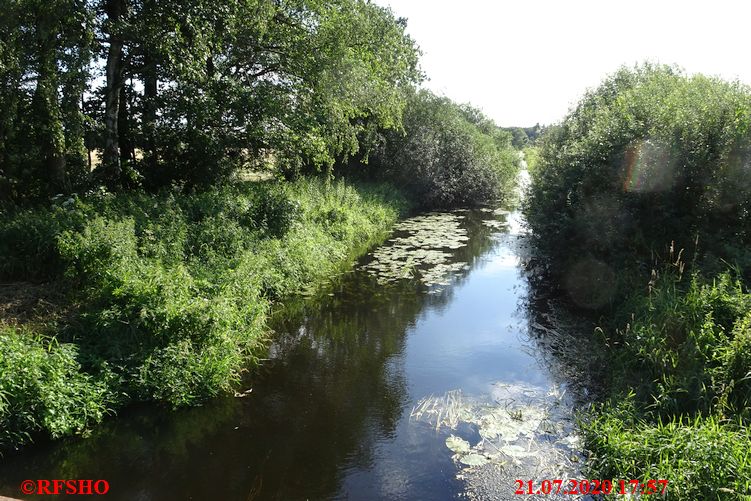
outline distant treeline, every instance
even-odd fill
[[[535,145],[538,138],[542,135],[546,128],[538,123],[532,127],[506,127],[503,129],[511,134],[513,146],[518,149],[522,149],[526,147]]]

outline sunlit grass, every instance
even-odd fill
[[[306,179],[291,183],[241,183],[190,194],[166,191],[156,195],[142,192],[115,194],[101,193],[57,199],[49,206],[7,209],[0,224],[0,275],[5,281],[34,279],[64,283],[69,303],[79,305],[66,319],[38,327],[38,334],[7,327],[0,338],[4,355],[0,362],[0,429],[4,430],[0,446],[14,446],[42,433],[55,437],[80,431],[103,417],[106,408],[117,408],[133,401],[157,401],[173,406],[194,405],[232,389],[243,367],[254,359],[266,338],[266,316],[271,305],[290,295],[309,292],[336,273],[374,241],[383,237],[407,206],[400,194],[386,185],[363,185],[356,187],[345,183]],[[81,411],[52,412],[57,417],[49,418],[47,401],[67,394],[54,395],[57,379],[71,382],[66,389],[70,402],[82,402]],[[25,358],[29,366],[15,362]]]
[[[600,408],[596,417],[585,426],[586,446],[592,453],[587,462],[590,478],[638,480],[645,482],[650,479],[668,479],[667,499],[701,500],[718,500],[747,499],[751,494],[751,430],[740,422],[724,421],[715,416],[689,418],[652,422],[635,418],[639,413],[634,400],[626,397],[617,403]]]

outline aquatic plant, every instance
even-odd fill
[[[460,224],[464,216],[450,213],[430,213],[406,219],[394,226],[394,235],[370,254],[372,259],[361,267],[375,276],[379,283],[383,284],[404,279],[415,279],[430,288],[430,293],[436,293],[449,284],[452,275],[468,267],[468,263],[453,261],[453,251],[465,246],[469,238],[466,230]]]
[[[555,387],[548,389],[522,384],[495,383],[491,395],[483,397],[465,396],[461,390],[452,390],[443,395],[425,397],[419,400],[410,413],[410,419],[415,422],[428,424],[438,431],[446,429],[452,431],[445,440],[446,448],[453,453],[452,457],[460,468],[459,476],[469,475],[473,468],[489,465],[507,472],[508,478],[512,478],[518,472],[524,472],[525,478],[564,478],[577,472],[580,459],[581,440],[576,431],[575,422],[567,404],[563,404],[565,391],[561,388]]]

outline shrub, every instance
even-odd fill
[[[26,441],[35,435],[44,433],[54,438],[73,433],[80,433],[101,420],[107,412],[108,402],[105,381],[97,379],[82,371],[77,359],[76,345],[41,338],[25,331],[20,331],[7,327],[0,327],[0,418],[0,451]]]
[[[438,97],[427,91],[420,91],[411,96],[406,107],[403,123],[404,131],[391,131],[386,134],[384,144],[371,158],[375,175],[394,182],[408,190],[419,203],[426,207],[446,207],[484,203],[509,196],[518,171],[519,159],[517,152],[511,147],[511,135],[499,128],[477,110],[456,105],[447,99]]]
[[[527,167],[530,172],[536,172],[539,160],[539,148],[535,146],[528,146],[523,149],[524,157]]]
[[[751,216],[751,147],[751,90],[745,86],[699,75],[689,77],[670,67],[645,65],[632,69],[621,69],[584,97],[559,126],[550,128],[538,144],[540,152],[525,210],[537,244],[551,262],[552,275],[578,305],[605,311],[601,321],[604,344],[602,361],[609,367],[604,404],[596,405],[583,424],[591,456],[587,464],[590,476],[604,478],[668,478],[670,499],[740,499],[751,494],[751,466],[748,404],[751,396],[748,328],[751,298],[743,281],[748,275]],[[693,258],[686,264],[682,249],[692,250]],[[736,268],[728,273],[728,262]]]
[[[270,183],[219,187],[193,194],[166,191],[154,196],[141,192],[87,195],[63,207],[53,206],[14,212],[0,224],[0,233],[9,236],[0,252],[10,252],[16,260],[12,273],[31,273],[38,259],[34,253],[16,255],[27,235],[44,234],[37,245],[54,264],[43,272],[48,279],[66,280],[71,302],[79,305],[75,317],[50,327],[64,343],[54,347],[50,371],[72,379],[72,388],[86,396],[89,386],[98,390],[114,408],[133,400],[164,402],[171,406],[195,405],[230,389],[265,340],[265,321],[271,302],[305,291],[329,277],[375,239],[381,238],[406,207],[400,193],[379,185],[359,186],[308,179],[285,185]],[[10,421],[2,446],[20,444],[29,438],[23,433],[46,429],[56,436],[81,431],[88,420],[70,418],[71,424]],[[0,394],[4,384],[19,385],[20,364],[4,367],[0,359]],[[30,397],[12,401],[17,415],[39,415]],[[28,347],[13,338],[7,350],[17,362]]]
[[[632,69],[621,69],[584,97],[559,126],[549,130],[541,142],[539,165],[533,172],[533,182],[526,205],[527,218],[542,248],[562,265],[556,267],[565,273],[568,258],[585,253],[609,265],[638,258],[643,259],[672,240],[676,241],[676,248],[693,248],[697,237],[701,250],[711,251],[718,257],[737,259],[731,249],[746,249],[751,241],[751,170],[751,91],[745,86],[699,75],[688,77],[671,67],[645,65]]]

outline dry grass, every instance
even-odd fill
[[[71,316],[76,307],[66,299],[63,289],[52,283],[35,284],[28,282],[13,282],[0,284],[0,325],[19,326],[29,326],[36,330],[42,327],[57,323]]]

